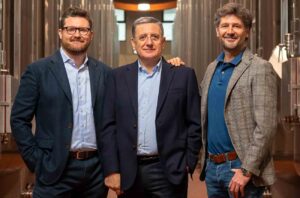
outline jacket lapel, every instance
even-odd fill
[[[174,75],[174,69],[171,68],[174,67],[169,64],[163,59],[162,60],[161,76],[160,85],[158,98],[157,107],[157,111],[156,115],[158,115],[161,109],[167,95],[168,90]]]
[[[100,74],[99,67],[97,67],[95,62],[91,59],[89,59],[88,64],[89,73],[90,79],[91,95],[92,99],[92,105],[94,108],[95,102],[97,89],[99,82],[98,84]]]
[[[68,100],[72,103],[72,96],[70,87],[66,71],[64,64],[59,51],[57,51],[52,57],[51,62],[52,66],[51,64],[50,68],[57,80],[59,85],[60,85],[64,92]]]
[[[203,104],[201,105],[202,117],[201,115],[202,121],[202,123],[206,123],[207,115],[207,106],[208,92],[211,80],[214,73],[217,65],[217,61],[213,61],[207,68],[207,70],[205,76],[201,85],[201,99],[203,102]]]
[[[249,67],[250,61],[253,57],[253,55],[250,51],[249,49],[246,49],[243,54],[242,60],[241,60],[240,64],[238,64],[234,70],[229,82],[228,85],[225,98],[225,106],[226,106],[228,98],[233,88],[241,76],[248,67]]]
[[[138,105],[138,94],[137,96],[138,88],[138,63],[137,61],[127,67],[127,71],[125,75],[126,75],[125,78],[127,83],[129,96],[130,96],[131,100],[130,100],[134,110],[135,115],[137,116],[138,114],[137,115],[138,109],[137,111]]]

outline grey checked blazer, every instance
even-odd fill
[[[270,63],[252,54],[249,49],[246,49],[243,55],[242,60],[234,70],[228,85],[225,101],[225,120],[232,143],[242,163],[242,167],[250,171],[255,175],[252,178],[253,183],[257,186],[270,185],[274,183],[275,177],[273,162],[271,152],[271,148],[277,126],[277,77]],[[214,61],[208,67],[201,85],[201,120],[203,137],[202,138],[204,152],[207,148],[206,141],[207,135],[207,98],[210,82],[218,62]],[[207,151],[201,158],[202,169],[200,179],[204,181],[205,175],[205,160],[207,157]]]

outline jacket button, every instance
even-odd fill
[[[69,128],[69,129],[73,127],[72,123],[69,123],[67,127]]]
[[[137,146],[136,145],[132,145],[132,149],[135,150],[136,150]]]
[[[137,124],[134,124],[133,127],[136,128],[137,128]]]
[[[70,148],[70,144],[65,144],[65,148],[68,149]]]

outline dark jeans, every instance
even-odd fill
[[[105,187],[102,172],[99,156],[95,156],[86,160],[78,160],[70,158],[64,172],[59,181],[52,185],[45,185],[40,182],[36,179],[36,181],[33,192],[33,198],[95,198],[107,198],[108,189]]]
[[[159,161],[154,163],[144,164],[140,164],[138,167],[138,171],[136,179],[134,185],[128,190],[123,193],[119,198],[187,198],[187,191],[188,181],[187,174],[184,180],[180,185],[174,185],[169,182],[164,172],[160,162]]]
[[[207,189],[208,197],[211,198],[229,198],[233,197],[229,190],[229,184],[234,174],[231,170],[231,169],[240,168],[241,166],[241,161],[237,158],[236,160],[228,161],[225,162],[221,164],[216,164],[210,160],[208,159],[207,158],[206,169],[206,174],[205,181]],[[250,180],[246,186],[245,189],[245,198],[261,198],[263,197],[264,187],[256,187]]]

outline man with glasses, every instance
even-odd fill
[[[162,24],[158,19],[151,17],[142,17],[133,22],[132,33],[132,48],[137,51],[138,58],[136,62],[115,69],[109,79],[104,100],[103,129],[100,134],[101,152],[106,185],[123,198],[149,198],[153,197],[168,198],[187,198],[188,173],[192,174],[196,166],[200,147],[200,101],[196,77],[193,69],[184,66],[174,67],[166,62],[162,56],[165,41]]]
[[[103,97],[106,79],[110,68],[87,55],[87,50],[93,37],[92,22],[87,12],[79,8],[69,8],[63,13],[58,34],[61,41],[61,48],[53,55],[30,64],[22,77],[19,89],[11,113],[11,125],[13,134],[23,158],[28,167],[37,176],[33,193],[33,197],[51,198],[56,197],[70,197],[107,198],[107,189],[104,185],[98,147],[100,126],[103,104]],[[36,127],[34,136],[31,130],[31,121],[35,116]]]

